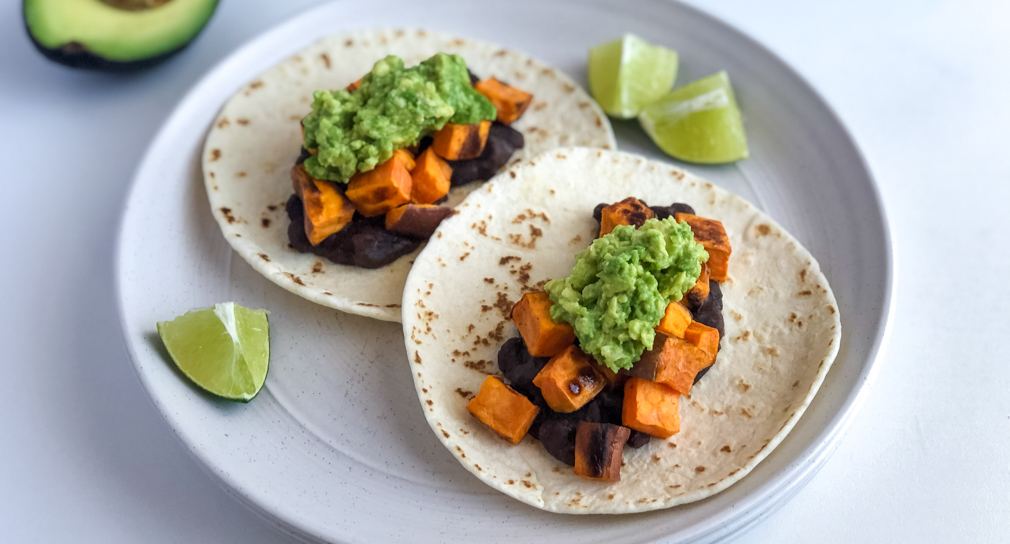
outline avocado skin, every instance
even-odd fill
[[[172,50],[150,57],[127,62],[110,60],[87,50],[85,45],[73,42],[54,48],[47,47],[40,43],[32,33],[25,15],[24,5],[28,0],[23,0],[22,5],[22,21],[26,31],[36,49],[49,60],[72,68],[113,73],[127,73],[137,71],[159,64],[188,47],[202,32],[210,20],[211,16],[200,30],[184,44]]]

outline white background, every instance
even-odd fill
[[[693,4],[720,17],[766,44],[811,81],[849,126],[868,159],[882,190],[893,231],[898,266],[893,337],[869,397],[833,457],[803,491],[738,542],[1010,542],[1010,360],[1005,349],[1010,327],[1010,57],[1010,4],[1004,0],[820,1],[693,0]],[[23,30],[19,2],[8,0],[0,8],[0,187],[0,529],[0,542],[52,542],[155,543],[206,542],[251,544],[289,541],[217,487],[187,454],[144,393],[127,358],[117,322],[111,258],[118,218],[128,183],[148,142],[183,93],[211,66],[248,39],[315,2],[311,0],[223,1],[205,33],[184,53],[156,69],[127,77],[82,73],[50,64],[34,51]]]

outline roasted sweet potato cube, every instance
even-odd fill
[[[691,313],[685,306],[678,302],[674,301],[669,303],[664,316],[655,328],[657,332],[670,336],[683,337],[685,331],[692,321],[692,317]]]
[[[416,164],[411,170],[412,183],[411,202],[418,204],[433,204],[448,193],[451,183],[452,168],[429,147],[416,159]]]
[[[525,344],[531,355],[535,357],[551,357],[560,353],[575,342],[574,328],[568,323],[553,321],[550,315],[550,307],[554,304],[545,292],[526,293],[513,307],[511,316],[522,337]]]
[[[683,339],[657,333],[653,348],[644,352],[642,356],[629,371],[632,376],[668,385],[681,394],[689,394],[695,375],[703,368],[711,364],[714,360],[715,356],[704,351]]]
[[[708,263],[703,263],[701,273],[695,284],[684,296],[681,302],[690,309],[696,310],[702,306],[708,297],[710,290],[710,271]]]
[[[606,378],[592,367],[592,358],[575,345],[571,345],[566,349],[553,357],[532,381],[540,390],[546,402],[555,412],[568,413],[576,411],[598,394],[606,384]]]
[[[467,405],[466,410],[512,444],[519,444],[531,426],[540,409],[526,397],[505,384],[495,376],[488,376],[482,384],[478,393]]]
[[[348,85],[346,88],[347,91],[352,92],[356,91],[360,86],[363,80],[363,77]]]
[[[704,246],[709,255],[708,265],[709,265],[711,279],[720,282],[727,280],[728,270],[728,264],[732,249],[726,232],[723,225],[720,221],[709,219],[686,213],[677,213],[675,217],[677,221],[684,221],[690,225],[696,241]]]
[[[400,148],[393,151],[393,158],[401,162],[406,170],[411,171],[416,167],[415,155],[405,148]]]
[[[628,377],[626,373],[612,370],[607,366],[596,361],[594,358],[590,357],[592,367],[605,378],[607,389],[612,389],[623,386]]]
[[[622,425],[658,438],[668,438],[680,430],[679,402],[680,394],[672,388],[664,384],[637,378],[629,378],[624,387],[624,396],[622,414]]]
[[[654,212],[644,203],[636,198],[629,197],[619,202],[609,205],[603,208],[601,215],[601,223],[599,236],[603,236],[609,233],[618,225],[632,225],[639,227],[647,220],[655,216]]]
[[[291,176],[297,196],[302,200],[304,211],[304,228],[309,241],[313,245],[317,245],[329,236],[343,229],[352,220],[355,210],[353,204],[346,198],[335,183],[324,180],[317,180],[308,175],[303,165],[299,164],[293,167],[291,171]]]
[[[583,478],[594,480],[615,482],[620,480],[620,474],[624,445],[630,436],[631,430],[627,427],[605,423],[596,423],[581,421],[578,425],[576,433],[575,464],[574,473]]]
[[[367,217],[371,217],[384,214],[390,210],[408,202],[412,186],[412,181],[409,171],[406,167],[404,157],[394,153],[393,157],[370,171],[357,173],[351,179],[345,194],[354,204],[358,212]]]
[[[718,353],[720,337],[718,330],[698,322],[692,322],[687,328],[683,337],[686,341],[690,343],[709,354],[714,356]]]
[[[385,217],[385,228],[389,230],[422,238],[428,238],[433,234],[443,219],[452,215],[453,211],[451,207],[426,204],[407,204],[388,211]]]
[[[447,123],[438,131],[434,133],[431,148],[441,157],[448,160],[461,160],[477,158],[483,152],[491,125],[491,121],[483,121],[476,124],[459,124]]]
[[[486,97],[494,106],[497,112],[497,121],[506,124],[510,124],[520,118],[533,99],[533,95],[505,84],[494,78],[478,81],[473,88]]]

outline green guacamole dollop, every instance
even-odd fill
[[[307,171],[314,178],[346,183],[356,172],[369,171],[390,158],[394,150],[416,144],[423,135],[442,128],[446,122],[469,124],[497,118],[494,106],[471,86],[465,61],[458,55],[439,53],[413,67],[406,69],[400,57],[390,56],[376,62],[357,90],[315,91],[311,112],[302,120],[305,149],[318,148],[318,153],[303,162]]]
[[[554,304],[551,309],[551,317],[556,321],[565,321],[573,326],[582,349],[614,371],[631,368],[646,349],[651,349],[655,336],[654,329],[662,318],[670,301],[679,300],[696,282],[701,272],[701,264],[710,258],[702,245],[695,242],[690,226],[671,217],[662,220],[650,219],[638,228],[626,225],[617,226],[611,233],[599,238],[576,256],[576,263],[569,277],[548,281],[545,288]]]

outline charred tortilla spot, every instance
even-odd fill
[[[233,224],[237,221],[233,214],[231,209],[227,207],[221,207],[220,210],[225,219],[229,224]]]
[[[215,148],[210,151],[210,157],[209,161],[214,162],[218,160],[222,155],[222,153],[220,149]]]

